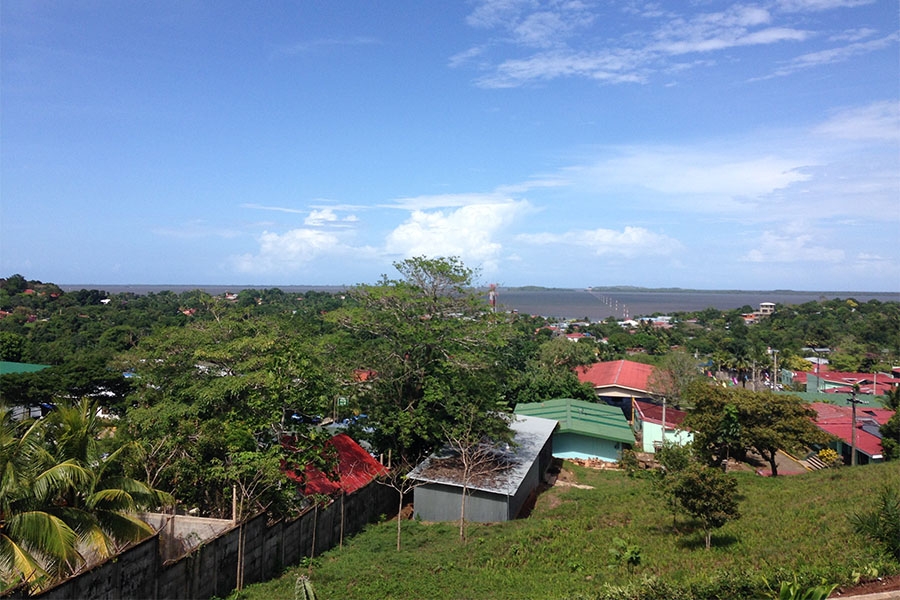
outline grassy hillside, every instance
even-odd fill
[[[807,584],[850,582],[856,573],[875,568],[882,574],[899,572],[900,566],[880,556],[870,543],[854,534],[846,518],[852,511],[871,507],[881,485],[900,481],[898,465],[889,463],[805,474],[791,477],[764,478],[748,473],[738,473],[742,518],[715,532],[712,550],[705,550],[702,532],[681,515],[674,532],[672,516],[652,493],[649,481],[615,472],[599,472],[566,464],[563,480],[540,496],[531,517],[503,524],[469,525],[469,543],[461,545],[455,525],[403,522],[403,550],[395,550],[395,522],[373,525],[344,545],[300,567],[290,569],[282,578],[234,593],[232,599],[295,598],[294,585],[299,574],[309,574],[319,599],[372,598],[748,598],[765,596],[764,578],[773,583],[795,578]],[[642,560],[636,568],[611,562],[616,537],[639,549]]]

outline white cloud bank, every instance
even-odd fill
[[[389,233],[385,242],[385,251],[391,255],[414,256],[458,256],[465,262],[480,266],[486,274],[496,271],[503,247],[498,235],[520,217],[532,209],[526,201],[510,201],[467,204],[454,210],[429,212],[419,209],[413,210],[409,218]],[[417,203],[427,205],[440,200],[420,198]]]
[[[521,241],[537,245],[572,245],[587,249],[596,256],[615,255],[630,258],[645,256],[668,256],[680,250],[682,246],[680,242],[663,234],[655,233],[640,227],[626,226],[622,231],[600,228],[589,230],[574,230],[563,233],[522,234],[516,237]]]
[[[814,243],[814,237],[810,234],[781,234],[765,231],[760,240],[759,247],[748,252],[741,260],[753,263],[796,263],[800,262],[815,263],[838,263],[844,260],[845,256],[844,250],[827,247],[823,245]]]
[[[258,253],[241,255],[235,259],[235,267],[239,272],[266,274],[284,272],[289,273],[294,272],[322,256],[342,249],[341,240],[335,234],[312,229],[303,228],[286,231],[282,234],[265,231],[258,238],[259,248]]]

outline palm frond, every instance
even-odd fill
[[[45,567],[60,562],[80,562],[81,557],[76,548],[77,534],[62,518],[44,511],[29,511],[13,515],[5,522],[9,537],[32,554],[37,554],[45,561]]]
[[[52,466],[40,473],[33,481],[33,494],[39,498],[47,498],[67,488],[76,488],[82,486],[89,485],[92,479],[92,473],[86,468],[79,465],[74,458]]]
[[[6,535],[0,534],[0,578],[2,576],[3,588],[9,588],[23,581],[32,581],[46,573],[38,560],[29,552]]]

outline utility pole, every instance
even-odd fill
[[[865,401],[862,400],[857,400],[856,393],[857,386],[855,384],[852,393],[851,391],[851,396],[847,401],[851,403],[852,409],[852,419],[851,442],[851,466],[856,466],[857,462],[856,443],[857,435],[856,405]]]

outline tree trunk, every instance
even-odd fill
[[[711,529],[707,529],[706,531],[705,529],[705,546],[707,550],[711,548]]]
[[[461,504],[460,517],[459,534],[461,542],[465,543],[465,506],[467,490],[467,486],[464,484],[462,491],[462,499]]]
[[[397,532],[396,547],[397,551],[401,551],[401,523],[403,503],[403,494],[401,489],[399,496],[399,503],[397,517]]]
[[[777,461],[776,463],[777,450],[769,453],[768,461],[770,465],[772,476],[775,477],[778,475],[777,470]]]

